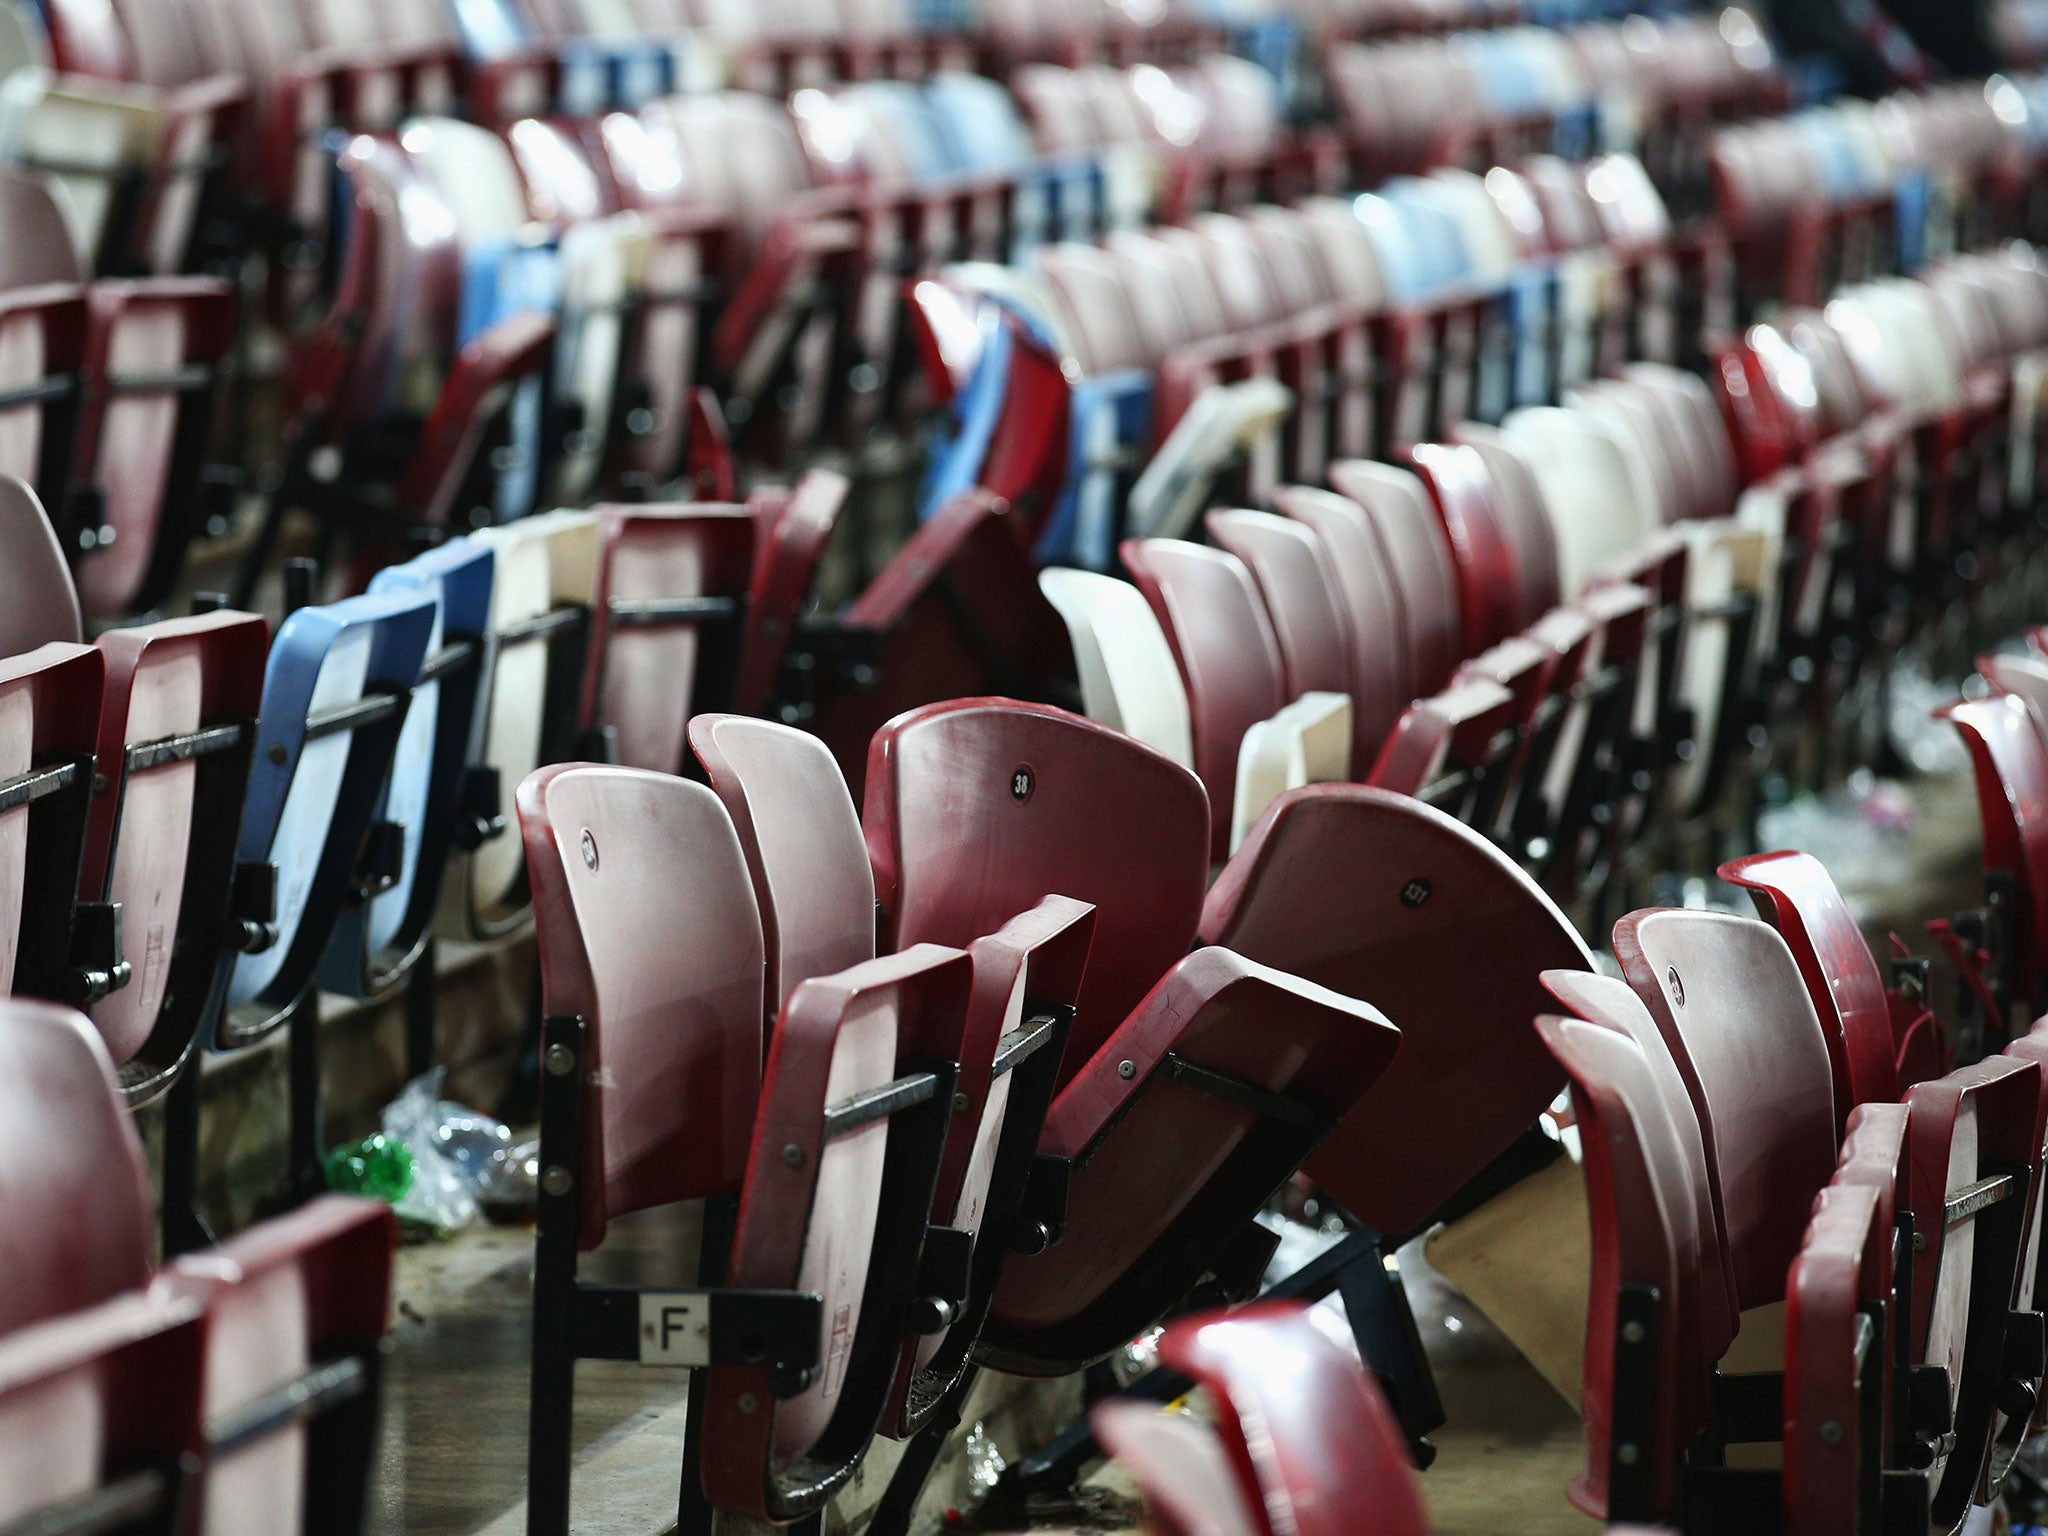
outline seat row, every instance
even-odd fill
[[[52,1004],[0,1001],[0,1046],[6,1103],[0,1149],[10,1241],[0,1267],[0,1517],[12,1530],[152,1530],[177,1536],[247,1527],[340,1534],[361,1531],[368,1515],[395,1223],[380,1202],[329,1197],[253,1227],[223,1247],[153,1268],[143,1153],[98,1032],[79,1014]]]
[[[9,992],[66,1001],[91,1013],[137,1106],[170,1094],[164,1205],[169,1250],[194,1243],[199,1052],[236,1050],[288,1029],[294,1055],[292,1185],[317,1188],[320,1147],[317,990],[375,997],[409,985],[423,996],[408,1059],[421,1071],[433,1062],[433,937],[501,934],[523,920],[528,902],[518,846],[507,834],[500,790],[546,760],[593,753],[670,772],[680,765],[690,713],[734,701],[760,709],[845,492],[845,481],[822,475],[753,503],[554,514],[461,539],[377,575],[363,595],[318,604],[303,568],[274,639],[259,616],[222,609],[109,631],[87,648],[56,540],[31,491],[15,480],[4,486],[9,611],[4,630],[10,776],[0,803],[18,832],[3,894]]]
[[[1349,1232],[1336,1255],[1278,1286],[1307,1301],[1374,1275],[1401,1307],[1382,1255],[1438,1220],[1501,1212],[1570,1165],[1537,1122],[1561,1083],[1572,1087],[1594,1275],[1580,1365],[1589,1459],[1572,1497],[1594,1514],[1711,1530],[1865,1530],[1877,1516],[1949,1526],[1996,1490],[2038,1395],[2045,1355],[2034,1285],[2043,1101],[2035,1040],[1955,1071],[1939,1024],[1882,973],[1822,867],[1806,855],[1762,854],[1724,867],[1769,921],[1681,910],[1636,912],[1615,926],[1622,980],[1602,978],[1570,926],[1530,880],[1470,829],[1403,794],[1337,784],[1289,790],[1211,884],[1208,800],[1194,775],[1147,747],[1054,708],[977,698],[912,710],[876,734],[861,820],[817,741],[766,722],[700,716],[690,734],[710,786],[575,764],[542,771],[521,792],[560,1077],[543,1130],[563,1195],[544,1214],[534,1453],[562,1458],[572,1358],[660,1359],[646,1338],[567,1337],[546,1319],[582,1307],[572,1254],[621,1211],[701,1194],[740,1200],[738,1228],[712,1227],[722,1285],[862,1294],[831,1414],[812,1409],[808,1315],[765,1357],[727,1357],[720,1311],[787,1304],[715,1290],[663,1300],[708,1309],[710,1343],[684,1346],[713,1376],[693,1405],[707,1453],[686,1478],[684,1529],[715,1507],[788,1518],[810,1507],[795,1478],[859,1457],[872,1424],[903,1433],[888,1393],[918,1379],[861,1359],[947,1361],[928,1385],[943,1403],[975,1362],[1029,1374],[1071,1369],[1110,1346],[1204,1271],[1227,1290],[1255,1272],[1226,1250],[1229,1230],[1299,1160]],[[1037,1180],[1071,1158],[1064,1208],[1039,1206],[987,1291],[935,1289],[957,1231],[1015,1232],[998,1203],[934,1204],[911,1264],[878,1217],[921,1136],[899,1118],[865,1155],[838,1139],[984,1075],[974,1037],[1027,1041],[1047,1019],[1069,1031],[1038,1141]],[[1412,1445],[1436,1422],[1426,1371],[1368,1296],[1345,1289],[1351,1324]],[[669,1117],[606,1090],[659,1057],[690,1073]],[[1742,1375],[1727,1352],[1785,1303],[1782,1375]],[[1218,1145],[1211,1115],[1259,1117],[1222,1166],[1164,1158],[1163,1146]],[[996,1100],[970,1088],[940,1142],[990,1144]],[[1392,1061],[1325,1056],[1393,1038],[1361,1002],[1333,1035],[1328,1011],[1350,996],[1404,1021]],[[1783,1476],[1727,1470],[1724,1447],[1782,1443]],[[1257,976],[1265,1000],[1241,1012],[1205,990],[1211,974]],[[974,1019],[985,988],[1007,1021],[933,1043],[938,1017]],[[1076,945],[1056,970],[1043,946],[1018,981],[1015,946],[1058,931]],[[778,1402],[771,1425],[718,1385],[719,1367],[744,1365],[753,1403]],[[896,1026],[855,1058],[853,1019]],[[1488,934],[1487,966],[1454,963],[1475,930]],[[929,1001],[946,966],[962,968],[952,1004]],[[1020,1079],[1003,1107],[1004,1146],[1025,1103]],[[685,919],[637,893],[688,892]],[[801,1066],[833,1036],[839,1067]],[[1553,1204],[1531,1240],[1558,1242]],[[696,1034],[669,1025],[679,994]],[[750,1084],[770,1016],[758,1101]]]

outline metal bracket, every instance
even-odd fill
[[[1035,1155],[1028,1174],[1010,1244],[1011,1252],[1028,1255],[1044,1251],[1064,1235],[1069,1215],[1073,1164],[1071,1159],[1042,1152]]]
[[[912,1299],[909,1323],[914,1332],[924,1335],[936,1334],[951,1326],[960,1316],[970,1290],[975,1235],[968,1230],[946,1227],[928,1227],[918,1259],[917,1295]]]
[[[275,863],[267,861],[237,861],[231,886],[228,942],[242,953],[261,953],[277,943],[278,885],[279,871]]]
[[[478,764],[465,767],[458,782],[456,820],[453,841],[463,852],[471,852],[504,833],[508,824],[503,811],[502,784],[499,769],[494,766]]]
[[[70,994],[66,1000],[83,1008],[126,986],[132,978],[132,965],[123,955],[121,904],[113,902],[80,902],[75,905],[66,982]]]

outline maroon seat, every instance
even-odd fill
[[[1989,880],[1999,872],[2011,883],[2013,910],[2006,928],[2007,951],[1993,959],[2004,985],[1994,995],[2003,1007],[2039,1003],[2048,969],[2048,748],[2021,701],[2010,694],[1952,704],[1943,711],[1968,746],[1974,767],[1983,837],[1983,865]],[[1985,1021],[1998,1039],[2008,1030],[2008,1019],[1995,1018]]]
[[[1231,510],[1208,513],[1207,531],[1220,547],[1237,557],[1253,576],[1271,622],[1283,665],[1286,690],[1290,698],[1317,691],[1353,696],[1355,689],[1351,664],[1354,649],[1329,564],[1313,532],[1301,523],[1267,513]]]
[[[1354,772],[1371,762],[1400,714],[1412,700],[1401,593],[1364,509],[1336,493],[1307,487],[1281,487],[1274,495],[1279,512],[1307,526],[1317,537],[1338,599],[1351,649],[1351,673],[1353,682]]]
[[[831,755],[815,737],[777,724],[730,715],[706,714],[691,720],[689,744],[732,821],[751,876],[762,927],[767,981],[766,1012],[770,1022],[796,986],[809,977],[830,975],[876,955],[875,886],[857,812]]]
[[[1206,804],[1192,774],[1120,734],[1055,709],[973,699],[913,712],[877,734],[864,819],[884,912],[898,945],[991,927],[989,914],[1014,912],[1055,891],[1094,904],[1098,939],[1078,1000],[1063,1087],[1046,1120],[1041,1152],[1071,1164],[1067,1236],[1041,1253],[1009,1259],[976,1356],[999,1370],[1053,1375],[1099,1357],[1169,1307],[1214,1264],[1241,1285],[1254,1249],[1242,1224],[1383,1071],[1394,1039],[1376,1011],[1214,947],[1188,954],[1206,871]]]
[[[111,912],[100,912],[92,960],[76,969],[72,966],[74,927],[105,672],[102,655],[84,646],[54,643],[0,659],[0,992],[65,1000],[97,996],[116,983],[118,920]]]
[[[0,1337],[31,1324],[102,1303],[147,1284],[151,1268],[149,1241],[151,1219],[140,1140],[114,1089],[113,1068],[96,1030],[73,1010],[24,999],[0,1001],[0,1089],[9,1103],[0,1121],[0,1181],[8,1230],[23,1235],[0,1252]]]
[[[1478,827],[1489,825],[1489,808],[1499,802],[1497,791],[1508,787],[1503,777],[1512,770],[1520,714],[1514,692],[1483,674],[1460,675],[1443,690],[1408,707],[1387,739],[1364,782],[1410,796],[1447,810]]]
[[[757,525],[756,553],[737,674],[733,685],[732,707],[742,713],[761,714],[777,686],[780,667],[803,616],[817,569],[849,493],[847,478],[829,470],[812,470],[804,476],[772,522],[764,528]]]
[[[167,1527],[185,1495],[182,1482],[204,1454],[201,1412],[203,1325],[196,1307],[176,1296],[128,1292],[110,1301],[13,1331],[0,1340],[0,1522],[38,1530],[84,1528],[108,1499],[139,1520],[155,1519]]]
[[[389,1207],[380,1201],[326,1196],[286,1215],[258,1224],[211,1253],[187,1255],[166,1268],[157,1287],[197,1302],[206,1312],[204,1403],[209,1442],[200,1496],[201,1520],[208,1529],[230,1524],[253,1508],[272,1511],[293,1530],[357,1529],[369,1514],[370,1470],[376,1458],[377,1374],[389,1318],[396,1225]]]
[[[829,744],[858,797],[867,768],[869,742],[882,723],[907,710],[942,699],[998,693],[1030,700],[1066,697],[1076,675],[1066,625],[1040,591],[1026,545],[1005,502],[974,491],[956,498],[922,525],[840,617],[840,635],[854,660],[820,682],[809,726]]]
[[[1344,1342],[1301,1305],[1275,1302],[1175,1321],[1160,1338],[1160,1360],[1206,1389],[1215,1414],[1213,1428],[1191,1428],[1193,1440],[1152,1422],[1163,1418],[1157,1409],[1124,1403],[1105,1404],[1093,1414],[1098,1433],[1136,1479],[1155,1511],[1197,1494],[1188,1514],[1216,1519],[1218,1531],[1258,1536],[1346,1536],[1363,1529],[1377,1536],[1429,1536],[1430,1527],[1404,1436],[1379,1389]],[[1207,1525],[1168,1523],[1167,1530],[1209,1530]]]
[[[820,1507],[854,1472],[890,1400],[911,1321],[962,1299],[926,1296],[920,1260],[946,1128],[971,979],[968,956],[931,945],[802,983],[791,995],[764,1053],[763,944],[746,860],[719,798],[703,786],[640,770],[567,764],[532,773],[517,794],[542,954],[544,1057],[541,1160],[570,1178],[541,1197],[535,1293],[534,1401],[528,1504],[541,1529],[566,1530],[575,1359],[596,1357],[709,1367],[693,1400],[680,1525],[708,1532],[712,1505],[785,1522]],[[576,1253],[597,1245],[616,1214],[708,1197],[697,1291],[649,1292],[601,1336],[571,1329],[583,1298]],[[643,1336],[638,1307],[658,1305],[671,1327]]]
[[[1806,853],[1778,852],[1750,855],[1721,865],[1720,877],[1751,892],[1760,916],[1775,926],[1791,948],[1823,1025],[1832,1063],[1838,1125],[1845,1123],[1852,1108],[1863,1103],[1897,1101],[1904,1086],[1945,1071],[1948,1065],[1932,1039],[1941,1027],[1932,1014],[1915,1009],[1908,1016],[1902,999],[1894,999],[1850,911],[1823,864]]]
[[[1290,698],[1279,642],[1251,573],[1234,554],[1177,540],[1127,540],[1119,547],[1122,560],[1161,623],[1186,686],[1191,714],[1195,763],[1212,812],[1211,856],[1219,861],[1229,853],[1240,746],[1247,731],[1277,713]]]
[[[76,592],[54,530],[36,493],[23,480],[0,474],[0,559],[0,656],[14,656],[48,643],[76,643],[84,639],[83,622]]]
[[[1428,492],[1450,550],[1459,585],[1463,653],[1472,657],[1533,621],[1539,614],[1524,611],[1522,575],[1495,503],[1495,495],[1485,462],[1473,448],[1425,442],[1412,448],[1408,456]]]
[[[1544,508],[1541,491],[1524,457],[1509,445],[1499,429],[1469,421],[1453,428],[1451,442],[1476,452],[1485,469],[1493,493],[1491,503],[1510,554],[1517,587],[1517,628],[1525,627],[1561,601],[1555,531]]]
[[[1545,969],[1591,969],[1594,961],[1564,916],[1511,860],[1468,828],[1408,797],[1368,787],[1319,785],[1283,795],[1221,874],[1202,911],[1201,938],[1335,991],[1368,998],[1402,1024],[1404,1046],[1391,1067],[1308,1166],[1311,1173],[1357,1219],[1394,1239],[1412,1233],[1531,1127],[1562,1084],[1526,1025],[1546,1004],[1537,978]],[[1490,962],[1482,967],[1462,963],[1474,931],[1488,934]]]
[[[1331,487],[1365,509],[1394,576],[1406,628],[1412,693],[1419,698],[1443,687],[1464,655],[1458,592],[1454,564],[1424,487],[1410,472],[1362,461],[1343,461],[1329,466]]]
[[[98,736],[96,786],[79,887],[81,900],[118,904],[129,982],[88,1008],[111,1050],[131,1105],[145,1102],[166,1087],[194,1044],[212,997],[215,966],[230,940],[236,844],[222,829],[238,825],[262,691],[269,634],[257,615],[220,612],[107,631],[97,642],[108,672]]]
[[[613,761],[658,772],[678,773],[687,757],[686,728],[693,714],[726,707],[739,661],[745,604],[754,561],[754,522],[745,507],[687,504],[667,507],[599,507],[600,545],[583,684],[584,720],[614,743]]]

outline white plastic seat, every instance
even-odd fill
[[[1187,693],[1165,636],[1144,597],[1128,582],[1097,573],[1057,567],[1040,571],[1040,588],[1067,624],[1079,671],[1085,712],[1092,719],[1129,735],[1185,766],[1194,766]]]
[[[1240,452],[1277,448],[1277,433],[1293,405],[1293,393],[1273,379],[1255,378],[1204,389],[1187,409],[1138,478],[1129,497],[1129,531],[1133,537],[1183,537],[1207,505],[1214,481]]]
[[[1274,801],[1287,792],[1308,784],[1345,782],[1351,777],[1352,701],[1342,693],[1314,692],[1302,695],[1272,717],[1249,728],[1240,742],[1232,819],[1231,848],[1234,853]]]

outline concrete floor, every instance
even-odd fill
[[[408,1247],[400,1259],[375,1529],[395,1536],[461,1536],[522,1531],[531,1235],[524,1229],[487,1228],[445,1242]],[[1410,1249],[1403,1266],[1450,1421],[1435,1437],[1440,1453],[1424,1484],[1439,1536],[1580,1536],[1598,1527],[1568,1507],[1562,1492],[1584,1454],[1578,1414],[1463,1297]],[[673,1513],[684,1378],[624,1365],[586,1364],[580,1371],[576,1431],[578,1469],[576,1530],[620,1536],[663,1530]],[[1975,899],[1978,824],[1969,776],[1962,773],[1918,780],[1909,789],[1917,823],[1909,833],[1863,837],[1848,893],[1876,944],[1892,928],[1919,941],[1922,921]],[[682,1282],[666,1262],[686,1236],[674,1218],[658,1215],[622,1224],[586,1274],[647,1283]],[[1015,1389],[991,1411],[998,1444],[1011,1455],[1045,1435],[1075,1404],[1071,1383],[1063,1393]],[[1091,1481],[1091,1510],[1065,1510],[1031,1525],[1037,1531],[1137,1531],[1132,1492],[1111,1470]],[[943,1511],[961,1497],[956,1465],[954,1486],[940,1493],[924,1523],[928,1530],[976,1528],[941,1524]],[[1735,893],[1708,884],[1692,893],[1724,901]]]

